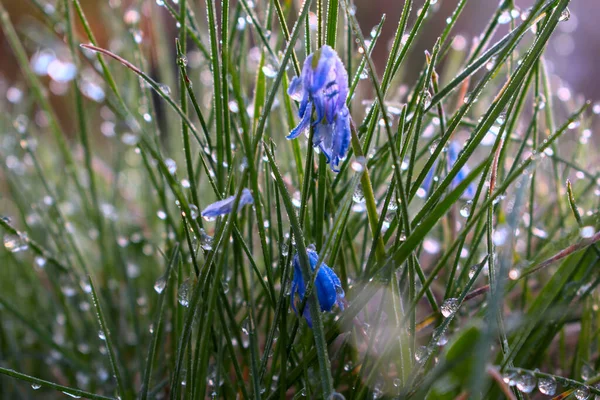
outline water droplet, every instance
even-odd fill
[[[18,235],[10,234],[6,234],[4,237],[4,245],[7,250],[13,253],[15,253],[27,250],[29,246],[27,234],[23,233],[16,234]]]
[[[521,274],[520,268],[516,267],[512,267],[514,268],[511,268],[508,275],[510,280],[516,280],[520,278]]]
[[[585,400],[589,399],[590,395],[590,391],[588,387],[586,386],[580,386],[575,390],[574,394],[576,399],[579,400]]]
[[[448,342],[448,338],[445,334],[441,334],[437,341],[437,345],[439,346],[443,346],[447,344]]]
[[[345,398],[341,393],[337,392],[333,392],[328,398],[328,400],[345,400]]]
[[[107,340],[106,339],[105,333],[103,331],[99,331],[98,333],[98,337],[103,341]]]
[[[47,262],[47,260],[45,257],[41,256],[36,256],[34,260],[35,264],[40,268],[44,268]]]
[[[582,238],[590,238],[595,235],[595,230],[593,226],[586,226],[581,228],[581,233],[580,233]]]
[[[133,279],[134,279],[140,276],[140,269],[138,265],[134,263],[130,262],[128,262],[126,266],[126,271],[128,278]]]
[[[236,29],[240,31],[244,30],[246,26],[246,22],[245,18],[241,17],[240,16],[237,20]]]
[[[121,137],[121,140],[124,144],[132,146],[136,145],[139,141],[139,136],[135,134],[129,132],[125,132]]]
[[[559,19],[559,21],[567,21],[570,19],[571,15],[570,11],[568,7],[566,7],[561,13]]]
[[[187,278],[180,286],[178,292],[178,302],[183,306],[188,308],[189,304],[193,287],[193,283],[191,279],[192,278]]]
[[[461,208],[459,212],[460,214],[463,218],[467,218],[469,217],[471,212],[472,202],[473,201],[469,200]]]
[[[37,390],[41,388],[41,385],[36,383],[32,383],[34,384],[31,384],[31,386],[33,390]]]
[[[166,286],[166,280],[164,276],[162,276],[155,282],[154,286],[154,290],[158,293],[162,293]]]
[[[135,42],[135,43],[140,44],[144,41],[143,40],[144,35],[142,31],[138,29],[132,29],[131,32],[132,35]]]
[[[501,125],[505,122],[506,118],[506,114],[507,113],[503,112],[497,117],[496,122],[497,124]]]
[[[243,322],[241,327],[242,329],[242,333],[245,335],[249,335],[249,324],[250,326],[249,320],[247,317]]]
[[[510,13],[508,10],[504,10],[499,16],[497,21],[499,25],[500,24],[506,24],[510,22],[512,18]]]
[[[191,204],[189,205],[190,213],[190,217],[194,220],[196,220],[198,218],[199,214],[199,210],[197,206],[193,204]]]
[[[479,266],[478,265],[474,265],[471,267],[470,268],[468,273],[469,279],[473,279],[473,278],[477,272],[477,271],[479,268]]]
[[[175,161],[173,159],[169,158],[168,158],[164,161],[168,170],[171,175],[174,175],[177,169],[177,165]]]
[[[434,140],[431,144],[429,148],[429,150],[430,154],[434,154],[436,149],[439,144],[439,140]]]
[[[13,125],[19,134],[24,134],[26,131],[28,126],[29,120],[26,116],[21,114],[22,115],[17,116],[13,122]]]
[[[556,393],[557,385],[557,384],[554,378],[550,377],[551,378],[539,378],[538,381],[538,390],[543,394],[548,396],[552,396]]]
[[[16,104],[20,103],[23,97],[23,91],[16,87],[10,87],[7,91],[6,95],[7,99],[10,103]]]
[[[361,185],[357,186],[353,195],[353,201],[356,203],[364,203],[365,199],[363,191]]]
[[[162,210],[159,210],[157,213],[158,218],[161,220],[166,220],[167,216],[166,212]]]
[[[66,392],[62,392],[66,395],[70,397],[78,399],[82,397],[81,396]]]
[[[515,386],[517,381],[517,374],[513,372],[512,372],[505,374],[503,377],[503,381],[510,386]]]
[[[584,364],[582,367],[581,372],[581,376],[583,380],[587,380],[595,376],[595,372],[593,368],[587,364]]]
[[[166,96],[170,96],[171,94],[171,90],[169,86],[165,84],[161,84],[160,83],[159,88]]]
[[[499,246],[503,246],[507,241],[509,237],[510,232],[508,227],[504,225],[501,225],[497,227],[497,229],[493,232],[493,236],[492,238],[494,245]]]
[[[366,161],[365,157],[361,156],[360,156],[353,160],[351,164],[351,168],[356,172],[360,172],[364,171],[365,165],[366,165]]]
[[[415,352],[414,356],[416,361],[419,362],[423,362],[428,357],[429,353],[428,348],[425,346],[421,346],[415,350]]]
[[[74,287],[69,283],[61,283],[61,290],[63,294],[67,297],[73,297],[76,293],[76,291]]]
[[[447,298],[443,303],[440,308],[442,315],[446,318],[452,315],[457,311],[459,306],[459,302],[458,299],[454,298]]]
[[[230,102],[229,100],[228,106],[229,110],[233,113],[238,113],[239,111],[239,106],[237,102],[238,101],[232,100]]]
[[[516,380],[516,386],[518,390],[524,393],[531,393],[535,389],[537,382],[536,378],[533,374],[528,372],[524,372],[519,375]]]
[[[189,62],[189,61],[186,55],[182,55],[182,56],[178,58],[178,63],[182,66],[187,66]]]
[[[270,65],[266,65],[262,67],[262,71],[264,75],[268,78],[275,78],[277,74],[277,71]]]
[[[424,93],[423,106],[424,108],[428,108],[431,104],[432,96],[431,94],[427,89]]]
[[[289,249],[286,243],[282,243],[280,247],[281,253],[281,254],[283,257],[287,257],[289,253]]]
[[[207,234],[206,233],[202,228],[200,231],[200,244],[202,248],[206,251],[211,251],[213,248],[213,237]]]
[[[432,254],[436,254],[440,252],[441,248],[441,244],[436,239],[432,238],[426,238],[423,242],[423,250],[427,253]]]

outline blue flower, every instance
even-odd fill
[[[447,161],[448,169],[452,168],[458,158],[460,151],[460,145],[454,141],[449,144],[447,151]],[[451,189],[454,190],[467,176],[470,172],[470,168],[465,164],[451,182]],[[437,159],[420,187],[424,189],[425,193],[429,193],[431,189],[433,178],[437,165]],[[464,199],[472,199],[475,195],[476,190],[475,185],[471,182],[461,196]]]
[[[235,195],[211,204],[204,209],[201,214],[203,218],[215,218],[222,215],[228,214],[232,212],[235,199]],[[248,204],[253,204],[254,200],[252,194],[248,188],[244,188],[241,195],[238,205],[238,212],[243,207]]]
[[[344,292],[339,279],[333,270],[322,262],[315,281],[315,287],[321,311],[331,311],[336,303],[342,311],[345,307]],[[293,310],[298,313],[294,301],[297,292],[302,302],[306,292],[306,287],[300,265],[299,256],[297,252],[293,258],[294,272],[291,291],[291,302]],[[314,250],[306,249],[312,272],[314,272],[319,256]],[[308,301],[303,314],[310,328],[312,328],[312,320],[309,309]]]
[[[333,171],[338,172],[338,165],[346,156],[350,141],[350,114],[346,104],[348,93],[348,76],[344,66],[336,52],[330,47],[325,45],[306,58],[300,77],[294,77],[289,86],[288,93],[294,100],[300,101],[299,114],[301,121],[286,138],[295,139],[304,131],[312,125],[314,129],[312,147],[318,147],[325,156]],[[313,120],[313,110],[316,116]]]
[[[448,163],[449,168],[452,168],[458,158],[460,151],[460,147],[457,142],[453,141],[449,145],[447,153]],[[451,185],[452,189],[456,188],[468,175],[471,170],[465,163],[453,180]],[[475,185],[471,182],[462,194],[462,198],[468,199],[472,199],[475,195],[476,190]]]

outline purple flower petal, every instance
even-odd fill
[[[236,195],[224,199],[211,204],[204,209],[201,213],[202,217],[209,218],[214,218],[223,215],[228,214],[232,212]],[[249,189],[244,188],[241,195],[238,205],[238,212],[243,207],[254,202],[253,196]]]

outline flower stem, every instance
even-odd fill
[[[371,182],[367,166],[365,163],[361,179],[361,185],[365,199],[369,223],[373,237],[378,237],[376,244],[376,257],[379,262],[385,258],[385,250],[383,241],[381,235],[377,235],[378,229],[378,220],[377,207]],[[364,157],[364,156],[355,126],[351,120],[351,143],[356,157]]]

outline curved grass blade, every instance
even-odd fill
[[[37,385],[57,390],[72,397],[81,397],[93,400],[114,400],[115,398],[95,394],[75,388],[65,386],[18,372],[11,369],[5,368],[0,366],[0,374],[8,376]]]

